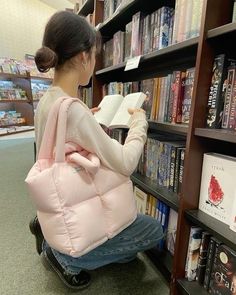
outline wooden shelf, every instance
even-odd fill
[[[163,6],[169,6],[174,7],[174,0],[168,0],[150,1],[147,6],[146,1],[140,0],[132,0],[130,1],[126,1],[126,2],[125,6],[121,6],[119,10],[118,10],[108,19],[100,25],[99,29],[102,35],[108,37],[112,37],[115,32],[124,29],[126,24],[132,20],[132,17],[136,12],[141,11],[148,13],[152,12]]]
[[[193,66],[195,64],[195,60],[198,42],[199,38],[198,37],[192,38],[177,44],[171,45],[165,48],[160,49],[145,55],[141,56],[139,67],[136,69],[125,72],[124,71],[126,63],[124,62],[120,64],[112,66],[96,71],[96,76],[102,77],[106,75],[106,79],[111,81],[115,78],[120,79],[121,72],[124,79],[122,80],[128,80],[132,78],[129,76],[135,74],[136,79],[149,72],[154,73],[165,73],[170,72],[174,70],[182,68],[182,69]],[[112,75],[117,74],[117,77]]]
[[[32,128],[21,130],[16,131],[16,130],[11,132],[11,131],[4,133],[0,133],[0,136],[4,136],[16,134],[26,132],[35,130],[35,129],[33,126]],[[2,128],[1,126],[0,128]]]
[[[161,251],[156,248],[154,248],[145,252],[147,255],[156,266],[158,269],[163,275],[168,282],[170,282],[171,278],[171,275],[173,267],[173,257],[169,251],[165,250]]]
[[[149,179],[145,176],[143,176],[138,173],[135,173],[131,175],[131,179],[135,185],[137,185],[142,189],[147,192],[151,194],[155,197],[167,204],[169,206],[176,211],[178,211],[179,205],[179,200],[178,195],[172,192],[170,192],[166,189],[161,187],[155,182]]]
[[[44,77],[34,76],[30,76],[31,81],[32,80],[36,80],[43,81],[51,82],[54,80],[52,78]]]
[[[208,231],[217,238],[221,241],[226,244],[231,248],[235,250],[236,250],[236,233],[231,230],[227,224],[223,223],[212,217],[200,210],[186,210],[185,215],[189,221],[190,221],[194,224],[199,226],[204,229]]]
[[[231,130],[219,129],[214,129],[200,128],[196,128],[194,134],[197,136],[213,139],[214,139],[227,142],[236,143],[236,131]]]
[[[204,286],[199,285],[198,282],[195,281],[191,282],[185,279],[180,279],[178,280],[177,281],[177,287],[180,292],[180,294],[185,295],[206,295],[210,294],[202,287]]]
[[[160,131],[177,134],[181,135],[186,136],[188,131],[188,125],[182,124],[178,124],[164,123],[151,120],[148,120],[149,125],[149,129]]]
[[[0,104],[1,102],[4,103],[17,103],[15,102],[19,103],[17,102],[22,103],[30,103],[32,102],[28,100],[24,100],[12,99],[13,100],[7,99],[0,99]]]
[[[94,7],[94,0],[87,0],[80,9],[77,13],[79,15],[86,16],[92,13],[93,13]]]
[[[0,80],[2,80],[2,78],[7,79],[20,79],[18,78],[23,79],[29,79],[29,76],[25,75],[14,74],[8,73],[0,73]]]
[[[209,39],[219,37],[226,35],[235,35],[236,33],[236,24],[235,22],[233,23],[229,23],[225,25],[209,30],[207,34],[207,38]]]

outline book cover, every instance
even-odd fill
[[[221,123],[222,115],[223,103],[223,99],[222,92],[223,84],[227,76],[227,62],[226,55],[222,54],[215,57],[212,72],[212,76],[210,89],[208,98],[207,111],[207,122],[206,124],[207,128],[219,128]]]
[[[178,213],[171,208],[170,208],[168,224],[167,232],[166,243],[167,248],[172,255],[174,255],[175,243],[176,237],[177,225],[178,217]]]
[[[236,252],[231,249],[227,246],[222,244],[223,245],[219,245],[219,246],[216,257],[216,261],[214,266],[214,270],[210,284],[210,286],[209,293],[213,294],[222,295],[229,295],[236,294]]]
[[[234,193],[233,203],[230,216],[230,220],[229,225],[231,230],[235,232],[236,232],[236,190],[235,188]]]
[[[186,75],[185,84],[183,101],[182,108],[182,123],[189,124],[191,105],[192,97],[193,93],[194,79],[195,68],[191,68],[186,70]]]
[[[203,160],[202,173],[200,193],[199,204],[199,209],[211,216],[229,225],[230,221],[231,210],[234,199],[235,180],[236,170],[236,158],[214,153],[206,153]]]

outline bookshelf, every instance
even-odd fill
[[[10,81],[17,85],[26,92],[27,99],[0,99],[0,111],[13,110],[22,114],[26,121],[25,123],[20,124],[16,124],[0,125],[0,127],[5,129],[9,127],[16,126],[30,126],[27,128],[19,128],[17,129],[11,128],[8,130],[0,130],[0,136],[4,136],[10,134],[14,134],[34,130],[34,103],[39,101],[37,100],[33,100],[31,82],[35,82],[40,81],[48,85],[52,83],[52,79],[44,77],[32,76],[29,74],[25,75],[21,75],[8,73],[4,73],[0,72],[0,81]]]
[[[114,81],[124,82],[141,80],[156,77],[167,74],[177,69],[195,67],[195,77],[189,125],[161,123],[149,120],[149,130],[159,133],[177,134],[186,139],[186,149],[182,190],[179,196],[162,189],[145,177],[135,173],[131,177],[134,184],[164,202],[178,212],[178,223],[174,257],[166,253],[159,253],[153,249],[147,253],[170,283],[170,295],[176,295],[180,294],[203,295],[210,294],[196,282],[190,282],[185,279],[185,265],[190,229],[191,225],[197,225],[208,231],[235,250],[236,234],[225,225],[202,212],[198,209],[203,153],[208,152],[217,152],[236,157],[236,132],[227,130],[205,128],[206,124],[206,114],[212,67],[215,55],[222,53],[228,53],[231,57],[236,58],[236,48],[232,41],[236,35],[236,23],[230,23],[233,9],[233,0],[204,0],[203,11],[199,36],[141,56],[141,60],[138,68],[124,73],[125,62],[105,68],[102,67],[102,56],[98,57],[95,73],[93,77],[93,91],[94,105],[97,105],[102,98],[102,85]],[[95,0],[94,7],[95,7],[96,25],[102,23],[98,27],[105,42],[111,38],[116,31],[124,30],[126,24],[131,21],[132,15],[139,11],[150,13],[164,5],[174,7],[176,1],[149,1],[148,6],[144,0],[135,0],[129,1],[102,24],[103,14],[101,1]]]
[[[78,14],[79,15],[83,16],[87,16],[87,15],[92,13],[94,9],[94,0],[86,0],[82,7],[79,9]]]

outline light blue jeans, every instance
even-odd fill
[[[144,251],[157,246],[160,241],[163,237],[163,232],[161,224],[155,219],[147,215],[138,214],[137,218],[130,226],[114,237],[83,256],[76,258],[63,254],[53,249],[52,248],[53,253],[57,260],[66,271],[73,274],[78,274],[82,270],[92,270],[111,263],[123,263],[128,262],[134,259],[138,252]],[[44,247],[49,247],[45,242]]]

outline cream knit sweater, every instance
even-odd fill
[[[147,129],[148,125],[144,113],[140,112],[137,112],[132,115],[132,122],[124,145],[109,137],[104,131],[94,118],[92,113],[82,101],[78,100],[78,103],[74,103],[70,108],[68,114],[66,141],[78,144],[85,149],[97,155],[100,159],[102,164],[107,167],[126,176],[130,176],[135,169],[137,165],[143,149],[147,136]],[[41,99],[38,105],[35,116],[35,127],[37,151],[39,151],[48,114],[51,107],[57,98],[68,96],[61,88],[53,86],[48,89],[48,90]]]

